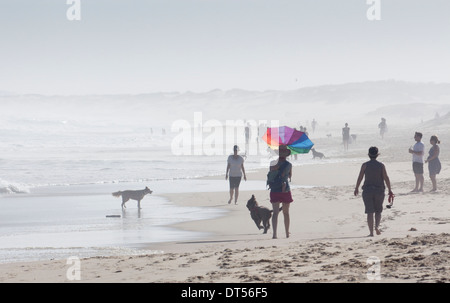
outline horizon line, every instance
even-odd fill
[[[305,89],[329,87],[352,85],[353,84],[386,83],[388,82],[410,84],[435,85],[450,85],[450,82],[422,81],[412,81],[392,79],[385,79],[383,80],[370,80],[357,82],[355,81],[341,83],[312,85],[291,89],[268,89],[260,90],[256,89],[238,88],[236,87],[228,89],[218,88],[200,91],[187,90],[183,91],[179,91],[175,90],[171,91],[162,91],[134,93],[129,92],[117,93],[80,93],[82,94],[70,93],[67,94],[63,93],[22,93],[0,90],[0,97],[19,96],[39,96],[52,97],[61,96],[65,97],[88,96],[125,96],[123,95],[132,96],[148,95],[167,94],[176,94],[180,95],[187,94],[206,94],[218,91],[222,92],[239,91],[258,93],[273,92],[288,92],[297,91]]]

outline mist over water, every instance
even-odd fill
[[[26,260],[54,257],[77,251],[90,255],[105,252],[105,247],[133,247],[152,242],[194,238],[201,235],[175,230],[166,226],[175,222],[208,218],[223,215],[216,209],[193,209],[176,207],[157,195],[170,192],[227,191],[227,183],[223,180],[198,181],[198,177],[224,175],[228,155],[232,153],[232,145],[238,144],[242,155],[246,154],[245,169],[249,171],[268,167],[273,157],[261,137],[268,126],[286,125],[292,127],[305,126],[316,148],[328,156],[321,163],[364,160],[367,148],[375,142],[385,150],[396,144],[394,137],[399,134],[408,140],[409,133],[415,131],[418,126],[443,133],[450,125],[450,85],[404,83],[387,81],[300,89],[295,91],[274,91],[256,92],[240,90],[223,91],[219,90],[203,93],[168,93],[141,95],[79,96],[0,95],[2,107],[0,114],[0,170],[0,204],[3,216],[0,236],[4,245],[0,247],[0,254],[7,260],[14,261],[16,255]],[[117,221],[105,221],[105,214],[121,214],[119,201],[111,196],[112,191],[143,188],[148,185],[155,194],[143,200],[144,212],[138,212],[133,201],[129,203],[128,215]],[[342,128],[347,122],[358,139],[347,153],[342,148]],[[390,138],[381,142],[377,125],[382,117],[387,119]],[[309,153],[292,161],[295,166],[317,163]],[[249,189],[265,189],[264,182],[249,181],[243,186]],[[245,141],[244,128],[248,125],[251,130],[249,145]],[[108,254],[124,252],[120,249],[109,249]],[[318,122],[315,130],[310,126],[313,119]],[[90,196],[85,203],[79,196]],[[397,158],[404,161],[404,156],[398,154]]]

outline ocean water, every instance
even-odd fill
[[[84,257],[100,255],[140,254],[155,253],[151,248],[152,243],[172,241],[184,241],[198,239],[210,234],[185,231],[171,227],[170,224],[193,220],[210,219],[224,215],[225,211],[214,205],[210,207],[189,207],[177,206],[157,194],[222,190],[224,183],[217,180],[182,179],[184,180],[160,180],[152,182],[152,188],[159,193],[145,197],[141,202],[142,209],[138,210],[136,201],[129,201],[125,210],[120,209],[121,199],[112,197],[111,193],[115,190],[126,188],[139,189],[145,184],[137,182],[131,182],[116,184],[96,184],[49,186],[43,186],[30,189],[28,193],[3,195],[0,201],[0,250],[1,262],[11,262],[61,258],[72,256]],[[246,186],[256,188],[262,185],[258,181]]]
[[[209,219],[224,215],[225,211],[215,207],[178,207],[159,195],[167,193],[177,193],[211,191],[223,191],[226,198],[229,184],[224,180],[205,180],[198,177],[224,175],[228,153],[207,156],[190,154],[178,155],[173,151],[172,142],[177,134],[161,127],[133,126],[94,121],[66,121],[53,118],[27,119],[8,117],[0,121],[0,230],[0,262],[12,262],[59,258],[65,258],[73,255],[81,257],[85,256],[142,253],[152,253],[151,243],[171,241],[184,241],[204,237],[207,233],[190,232],[177,229],[170,226],[175,223],[192,220]],[[120,210],[121,199],[112,197],[111,193],[119,190],[140,189],[149,186],[155,192],[150,196],[146,196],[142,202],[142,209],[138,210],[135,201],[128,201],[126,211]],[[247,157],[246,166],[247,170],[259,169],[269,158],[269,153]],[[264,182],[249,181],[242,184],[243,189],[264,189]],[[106,215],[119,215],[121,218],[107,218]]]
[[[274,156],[267,150],[267,146],[258,136],[263,134],[255,129],[247,146],[242,127],[217,126],[219,140],[213,140],[210,127],[189,125],[185,133],[176,127],[171,128],[177,120],[167,116],[158,123],[143,119],[136,121],[123,120],[120,110],[108,116],[85,117],[81,109],[72,116],[50,109],[34,113],[9,110],[0,119],[0,262],[10,262],[83,256],[143,253],[152,253],[151,243],[173,241],[184,241],[204,237],[207,233],[189,232],[170,227],[175,223],[192,220],[209,219],[225,215],[225,211],[216,207],[187,207],[177,206],[160,196],[166,193],[179,193],[213,191],[223,191],[225,203],[229,184],[224,180],[199,179],[200,177],[224,175],[228,156],[234,144],[238,143],[241,149],[239,154],[246,155],[245,168],[249,171],[266,168]],[[147,186],[155,192],[142,201],[142,210],[138,210],[135,201],[128,201],[126,211],[122,212],[120,199],[112,197],[111,193],[119,190],[142,189]],[[250,180],[241,184],[241,190],[256,190],[265,188],[265,182]],[[294,165],[312,164],[311,155],[300,155]],[[332,150],[323,150],[328,156],[337,154]],[[121,218],[107,218],[106,215],[119,215]],[[335,157],[329,161],[342,161]]]

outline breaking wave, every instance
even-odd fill
[[[30,192],[29,188],[25,185],[16,183],[9,182],[2,179],[0,179],[0,194],[25,194]]]

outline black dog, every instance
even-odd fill
[[[259,206],[256,200],[254,195],[252,195],[252,199],[248,200],[247,205],[246,205],[250,212],[251,216],[255,223],[259,230],[260,229],[264,229],[264,233],[265,235],[270,227],[270,223],[269,223],[272,216],[273,210],[269,210],[268,208],[261,206]],[[261,227],[261,221],[263,225]],[[279,209],[282,210],[282,208]]]

